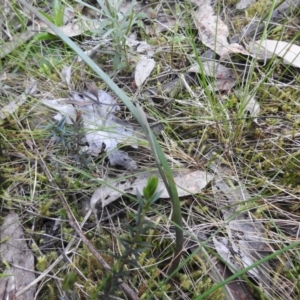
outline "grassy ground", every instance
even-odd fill
[[[131,99],[139,102],[147,117],[164,128],[157,138],[171,169],[185,168],[203,170],[222,177],[233,190],[228,194],[213,182],[198,194],[182,197],[180,201],[183,220],[184,245],[180,265],[169,280],[168,273],[175,247],[175,225],[171,222],[172,208],[171,201],[162,198],[147,206],[140,198],[124,196],[99,212],[103,220],[99,225],[92,214],[82,229],[83,234],[101,255],[113,272],[108,272],[75,232],[69,219],[68,209],[79,223],[83,221],[91,195],[108,176],[119,179],[130,177],[137,173],[157,168],[151,146],[141,138],[138,150],[126,144],[118,146],[137,162],[138,170],[132,171],[110,166],[104,150],[96,157],[90,157],[81,147],[84,132],[79,115],[75,126],[54,122],[54,112],[42,104],[40,100],[66,98],[70,92],[85,90],[85,81],[92,81],[101,89],[114,93],[94,71],[83,62],[77,62],[75,52],[58,38],[49,34],[34,37],[1,60],[0,103],[2,107],[19,98],[30,80],[36,81],[36,92],[12,114],[5,119],[0,127],[1,147],[1,219],[12,210],[19,214],[29,244],[36,258],[36,271],[43,273],[48,267],[57,262],[36,286],[36,299],[129,299],[116,278],[121,278],[140,299],[296,299],[300,298],[299,269],[299,216],[300,212],[299,189],[300,84],[299,69],[285,65],[277,57],[265,63],[237,55],[222,63],[239,73],[238,85],[227,91],[214,91],[215,78],[190,73],[180,82],[180,78],[194,62],[203,61],[202,54],[206,49],[200,41],[191,17],[193,8],[190,2],[150,1],[147,21],[136,12],[127,15],[123,23],[113,7],[104,1],[101,9],[112,18],[107,26],[92,32],[88,31],[72,39],[84,50],[102,44],[92,59]],[[213,238],[227,237],[224,208],[229,206],[235,217],[243,215],[245,219],[263,227],[264,248],[258,257],[252,253],[254,262],[269,255],[261,264],[264,272],[257,277],[246,271],[236,251],[234,258],[242,271],[237,278],[244,293],[240,298],[230,295],[224,286],[231,275],[224,260],[216,253]],[[124,46],[125,37],[135,32],[140,40],[146,40],[155,50],[154,58],[157,64],[150,77],[140,89],[136,88],[133,81],[134,68],[137,57],[135,52]],[[232,36],[240,33],[243,27],[264,15],[261,0],[245,11],[235,11],[235,1],[216,2],[215,10],[225,22]],[[287,41],[299,45],[299,10],[265,31],[267,38]],[[254,96],[260,108],[257,120],[243,112],[248,95]],[[171,30],[154,33],[158,25],[155,21],[159,15],[175,20]],[[127,107],[120,100],[121,109],[118,116],[134,125],[137,131],[140,127]],[[72,66],[71,82],[68,86],[60,77],[63,66]],[[83,11],[70,0],[65,5],[74,7],[91,19],[93,10]],[[238,197],[236,190],[247,196],[237,202],[231,202],[231,197]],[[69,249],[61,261],[57,260],[65,248]],[[53,20],[60,20],[51,7]],[[268,6],[275,10],[275,3],[268,1]],[[26,16],[20,13],[19,20],[26,20]],[[152,104],[147,97],[150,89]],[[27,30],[25,23],[20,30]]]

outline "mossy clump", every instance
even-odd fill
[[[246,13],[247,17],[252,18],[256,17],[258,18],[263,16],[270,11],[270,7],[271,8],[274,1],[272,0],[259,0],[246,9]],[[281,1],[279,0],[277,0],[276,3],[277,4]]]

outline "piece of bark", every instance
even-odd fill
[[[19,219],[17,214],[11,212],[5,219],[1,228],[1,241],[0,250],[1,260],[6,262],[11,266],[4,271],[4,275],[9,275],[9,277],[0,278],[0,299],[15,300],[23,300],[34,299],[35,290],[35,286],[31,287],[25,292],[16,298],[16,293],[31,283],[35,279],[34,270],[34,257],[32,251],[28,248]]]

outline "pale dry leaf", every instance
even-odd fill
[[[199,73],[203,72],[207,76],[216,78],[221,79],[232,78],[236,78],[234,70],[226,67],[223,65],[215,61],[204,61],[200,67],[197,63],[193,65],[189,68],[188,72]]]
[[[23,94],[19,97],[19,101],[13,101],[1,108],[0,113],[0,120],[3,120],[8,116],[14,113],[19,107],[21,105],[26,101],[26,96],[27,95]]]
[[[236,91],[235,93],[237,97],[241,100],[240,106],[245,116],[250,116],[255,118],[259,116],[260,112],[260,105],[256,99],[255,95],[244,95],[246,94],[242,91]]]
[[[133,33],[126,39],[126,43],[131,49],[137,53],[142,54],[143,54],[147,57],[151,57],[153,56],[155,52],[154,47],[149,44],[145,41],[141,41],[137,39],[137,35],[134,33]]]
[[[237,263],[234,257],[234,254],[231,249],[230,251],[231,245],[226,237],[221,237],[217,239],[216,237],[215,237],[213,237],[213,242],[216,250],[223,260],[227,262],[227,265],[233,273],[237,271],[241,270],[241,266]]]
[[[236,9],[241,10],[245,9],[251,5],[256,1],[254,0],[240,0],[236,5]]]
[[[12,114],[17,111],[20,106],[24,104],[27,98],[27,94],[23,93],[21,95],[16,98],[16,100],[12,101],[0,109],[0,125],[5,118],[6,120],[6,117]]]
[[[51,100],[45,99],[41,101],[43,102],[42,103],[54,110],[59,111],[59,113],[54,116],[54,119],[58,121],[59,121],[64,117],[66,117],[66,123],[70,125],[72,124],[71,118],[72,119],[74,119],[76,116],[76,111],[75,107],[71,105],[66,104],[65,105],[63,101],[65,101],[68,99],[63,99]]]
[[[98,88],[95,82],[93,81],[86,81],[85,84],[86,87],[88,92],[92,94],[95,98],[96,99],[99,101],[98,95],[99,91],[98,93]],[[112,103],[110,100],[109,103]]]
[[[135,161],[129,157],[129,156],[125,151],[113,149],[112,151],[108,153],[108,158],[110,162],[111,165],[113,166],[117,165],[122,166],[127,170],[132,171],[136,169],[137,169],[137,165]]]
[[[243,219],[230,221],[226,229],[230,243],[232,247],[232,251],[238,254],[239,258],[242,263],[242,267],[246,268],[255,263],[256,261],[261,259],[268,254],[267,250],[269,249],[266,243],[266,240],[263,236],[265,230],[263,226],[259,221],[255,222],[254,220],[248,219],[244,213]],[[268,262],[267,262],[260,265],[256,268],[252,268],[249,272],[257,280],[267,289],[269,284],[268,273],[269,273]]]
[[[258,59],[266,60],[271,58],[275,55],[283,58],[283,63],[296,67],[300,68],[300,47],[297,45],[289,43],[283,41],[279,41],[266,39],[267,40],[260,40],[253,42],[249,42],[248,49],[251,54]]]
[[[210,0],[204,0],[199,6],[195,13],[194,11],[193,17],[194,21],[199,33],[202,42],[208,47],[213,50],[218,54],[221,55],[224,46],[229,45],[227,40],[229,32],[227,27],[222,20],[218,17],[214,15],[214,11],[211,5]]]
[[[25,86],[25,92],[23,92],[27,95],[34,95],[37,89],[37,83],[35,79],[31,77],[27,81],[26,79]]]
[[[66,6],[64,10],[63,20],[63,24],[66,24],[70,22],[74,19],[76,14],[75,13],[74,8],[67,6]]]
[[[230,244],[226,238],[222,237],[219,238],[213,237],[213,241],[215,248],[217,252],[223,260],[227,262],[226,265],[221,262],[213,262],[213,266],[215,267],[215,272],[212,268],[211,274],[210,274],[214,281],[217,283],[225,280],[232,276],[236,271],[231,272],[230,270],[240,270],[240,266],[237,262],[234,253],[232,253]],[[225,285],[224,290],[225,294],[223,298],[225,300],[253,300],[248,297],[250,293],[243,280],[234,279],[236,280],[232,281]],[[202,251],[198,251],[198,253],[202,253]]]
[[[144,11],[143,7],[145,6],[145,3],[141,2],[133,1],[125,0],[127,1],[121,1],[120,7],[118,9],[119,12],[123,14],[123,15],[132,13],[133,12],[139,12]]]
[[[258,117],[260,113],[260,106],[256,99],[255,100],[255,96],[248,96],[245,101],[246,103],[246,107],[245,105],[244,111],[246,114],[251,116],[252,117]]]
[[[9,54],[20,46],[25,43],[33,37],[36,33],[33,26],[29,26],[27,31],[20,33],[16,34],[11,41],[7,42],[6,43],[1,45],[0,58],[1,59],[8,55]]]
[[[138,63],[137,64],[135,70],[135,82],[137,87],[140,87],[146,80],[149,77],[155,66],[155,60],[151,58],[145,57],[147,56],[142,56]]]
[[[143,195],[143,189],[147,184],[148,178],[153,175],[155,175],[159,178],[159,182],[157,190],[161,192],[160,198],[169,198],[169,195],[165,186],[158,172],[145,172],[147,173],[135,174],[134,178],[128,178],[130,179],[116,181],[116,179],[106,179],[106,185],[96,190],[91,198],[90,206],[95,212],[100,204],[102,208],[121,197],[123,193],[127,194],[136,195],[137,190]],[[203,171],[180,170],[182,171],[173,171],[174,180],[177,187],[178,195],[180,197],[198,193],[213,179],[212,175]]]
[[[231,91],[232,88],[237,84],[237,80],[234,78],[228,78],[226,79],[216,79],[213,84],[209,84],[209,89],[213,91]]]
[[[1,260],[10,264],[10,268],[5,270],[3,273],[11,276],[0,280],[0,299],[14,299],[23,300],[34,299],[35,291],[35,285],[33,285],[25,292],[17,297],[16,296],[17,292],[30,284],[35,279],[34,270],[34,256],[31,249],[28,248],[19,219],[17,214],[12,213],[5,217],[4,221],[1,227],[1,241],[0,250]]]
[[[209,263],[212,267],[208,271],[209,275],[216,284],[227,279],[233,275],[229,268],[224,263],[220,261],[216,261],[214,257],[203,251],[203,248],[199,249],[199,242],[202,242],[206,244],[206,247],[215,248],[224,261],[232,261],[233,263],[232,268],[236,269],[235,265],[235,258],[233,253],[231,253],[230,246],[227,239],[221,237],[217,239],[214,235],[211,242],[208,236],[206,230],[203,230],[203,224],[198,225],[191,226],[191,232],[187,233],[185,241],[184,240],[185,249],[188,249],[189,253],[199,256],[200,259]],[[230,300],[250,300],[248,296],[247,296],[249,292],[246,286],[244,285],[242,280],[235,279],[235,280],[228,283],[223,287],[223,299]],[[196,244],[194,239],[191,239],[192,235],[196,237],[198,242]]]
[[[69,87],[71,80],[71,78],[72,66],[64,66],[61,71],[60,74],[61,79],[66,82],[68,87]]]
[[[249,52],[242,46],[236,43],[231,43],[233,44],[224,45],[224,46],[220,54],[221,57],[224,58],[228,57],[231,54],[237,53],[245,55],[249,55]]]
[[[221,176],[222,172],[219,170],[218,174],[220,174],[219,178],[215,178],[212,188],[218,206],[223,215],[223,219],[229,223],[225,226],[227,234],[226,243],[223,239],[223,245],[229,245],[231,251],[240,262],[241,263],[234,266],[239,270],[252,264],[267,254],[262,252],[269,248],[268,247],[264,235],[265,230],[263,226],[259,221],[255,221],[245,213],[239,211],[244,211],[241,207],[252,197],[242,184],[234,185],[232,181],[229,185]],[[261,284],[266,290],[269,284],[268,273],[268,262],[266,262],[255,268],[248,272]],[[215,172],[218,170],[218,167],[214,166]],[[226,261],[231,265],[233,261]],[[231,182],[229,181],[227,176],[226,181]]]
[[[146,42],[143,41],[141,42],[137,45],[136,52],[139,53],[146,53],[147,55],[147,57],[151,57],[155,54],[155,50],[154,50],[153,46],[150,45]]]
[[[59,28],[66,36],[70,37],[74,37],[80,35],[86,31],[88,29],[85,29],[82,25],[77,23],[73,24],[74,23],[69,23],[67,24],[59,27]],[[55,32],[53,32],[50,28],[46,30],[46,31],[55,35],[56,35]]]
[[[83,52],[90,57],[94,56],[97,51],[102,45],[100,42],[99,44],[98,44],[90,49],[85,51]],[[81,62],[84,60],[79,56],[77,56],[76,60],[77,62]]]
[[[121,152],[118,152],[120,157],[116,160],[116,155],[112,154],[113,151],[117,151],[117,147],[119,143],[126,143],[136,148],[137,146],[133,139],[134,133],[132,126],[127,122],[120,119],[114,115],[120,108],[116,100],[107,93],[97,89],[98,95],[95,95],[94,92],[87,91],[82,93],[73,93],[71,99],[55,100],[42,100],[42,103],[60,112],[53,117],[57,120],[61,120],[65,116],[67,124],[73,124],[71,119],[75,120],[78,109],[82,112],[83,125],[85,132],[85,140],[89,145],[87,150],[90,155],[96,156],[101,152],[104,145],[105,145],[105,151],[109,153],[108,157],[112,166],[121,163],[121,167],[133,169],[136,165],[135,162],[130,158],[126,156]]]
[[[204,0],[202,1],[193,1],[198,4],[198,9],[193,13],[193,17],[194,21],[199,33],[200,38],[204,45],[205,45],[214,51],[222,57],[225,57],[232,53],[236,53],[249,54],[241,45],[235,44],[229,44],[228,41],[229,32],[228,28],[219,16],[215,16],[214,11],[211,5],[211,0]]]
[[[146,25],[145,28],[146,34],[150,36],[159,36],[160,33],[167,31],[172,31],[174,27],[178,22],[178,20],[177,19],[170,16],[160,15],[159,14],[158,18],[154,18],[155,26],[151,25]],[[188,25],[186,21],[185,20],[181,20],[180,25],[181,26],[183,27]]]
[[[200,67],[199,64],[195,64],[191,66],[188,72],[199,73],[203,72],[206,76],[213,77],[216,79],[213,84],[209,84],[209,89],[212,91],[229,91],[235,86],[237,82],[235,73],[233,69],[230,69],[221,64],[218,63],[214,61],[204,61]]]
[[[220,176],[215,179],[213,186],[212,184],[212,189],[214,194],[216,198],[217,203],[222,211],[224,221],[225,220],[229,220],[235,213],[237,209],[238,211],[238,206],[251,198],[251,196],[245,187],[240,183],[236,186],[234,184],[230,179],[227,180],[224,169],[223,167],[220,171],[218,165],[216,170],[213,170]]]
[[[59,28],[66,36],[70,37],[74,37],[82,34],[87,31],[90,31],[99,29],[101,25],[100,26],[100,21],[88,21],[84,22],[82,21],[78,21],[74,23],[69,23],[65,25],[59,27]],[[40,26],[41,30],[45,31],[54,35],[56,35],[56,33],[46,25],[40,22]]]

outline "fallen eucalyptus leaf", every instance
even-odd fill
[[[206,61],[202,63],[202,66],[199,66],[199,64],[195,64],[190,67],[188,71],[189,72],[197,73],[201,73],[203,71],[206,76],[213,77],[217,79],[236,78],[235,74],[233,69],[230,69],[219,63],[214,61]]]
[[[124,194],[136,195],[137,190],[142,194],[143,193],[143,189],[146,185],[149,177],[153,175],[157,176],[159,180],[157,191],[161,192],[160,198],[169,198],[169,195],[161,178],[158,172],[147,172],[145,173],[135,174],[134,177],[125,180],[119,179],[106,179],[106,185],[101,187],[95,191],[91,198],[90,206],[94,212],[97,210],[100,203],[102,208],[121,197]],[[179,171],[173,171],[174,179],[177,186],[178,196],[180,197],[198,193],[212,180],[213,176],[207,172],[201,171],[181,170]]]
[[[149,45],[146,41],[142,41],[138,40],[136,34],[132,34],[127,38],[126,43],[127,45],[138,53],[146,55],[147,57],[151,57],[154,55],[155,51],[153,46]]]
[[[250,266],[265,255],[269,249],[264,236],[265,229],[259,220],[254,220],[247,215],[241,208],[252,197],[242,184],[235,185],[227,176],[222,179],[222,169],[217,172],[221,175],[217,178],[215,178],[212,188],[218,206],[223,215],[223,220],[229,224],[225,226],[227,234],[228,236],[213,242],[215,242],[216,249],[223,258],[227,255],[227,262],[232,272]],[[268,276],[268,262],[266,262],[250,270],[249,273],[259,282],[266,293],[270,293],[268,291],[270,284]],[[219,167],[213,166],[216,172]],[[224,247],[229,247],[227,252]]]
[[[0,279],[0,299],[14,299],[23,300],[34,299],[35,293],[35,285],[33,285],[25,292],[17,297],[16,296],[17,292],[30,284],[35,279],[34,270],[35,270],[34,263],[34,257],[31,249],[28,248],[19,219],[17,214],[11,213],[5,217],[4,221],[1,227],[1,236],[0,253],[2,261],[6,261],[11,268],[4,270],[4,274],[9,275],[9,277]]]
[[[0,58],[1,59],[8,55],[9,54],[20,46],[25,43],[33,37],[36,33],[33,26],[29,26],[27,31],[20,33],[16,34],[11,41],[7,42],[6,43],[1,45]]]
[[[254,0],[240,0],[236,5],[236,9],[241,10],[245,9],[251,5],[256,1]]]
[[[271,59],[275,55],[283,58],[283,63],[289,65],[300,68],[300,47],[297,45],[289,43],[283,41],[279,41],[266,39],[267,40],[259,40],[254,42],[250,42],[248,46],[249,52],[259,60],[266,60]]]
[[[260,106],[258,102],[256,101],[255,96],[248,96],[245,101],[246,103],[246,107],[245,105],[244,111],[247,115],[248,114],[253,117],[258,117],[260,113]]]
[[[100,21],[96,20],[88,21],[84,21],[80,20],[82,21],[77,21],[73,23],[69,23],[65,25],[59,27],[59,28],[66,36],[70,37],[74,37],[82,34],[87,31],[90,31],[99,29],[101,25]],[[56,33],[46,25],[41,23],[40,22],[41,30],[45,31],[54,35],[56,35]]]
[[[43,100],[42,103],[60,112],[53,118],[60,121],[65,115],[67,124],[73,124],[71,119],[75,120],[77,111],[81,109],[86,142],[89,144],[88,151],[90,155],[97,156],[102,150],[103,145],[105,145],[105,151],[109,153],[108,157],[112,166],[120,163],[125,168],[129,167],[131,171],[136,165],[134,161],[128,156],[125,156],[123,152],[118,152],[120,157],[117,159],[117,155],[112,153],[113,151],[117,151],[118,144],[126,142],[135,148],[136,145],[132,138],[134,134],[132,126],[128,123],[120,119],[114,115],[120,108],[115,99],[114,99],[107,93],[97,89],[98,95],[88,91],[81,93],[73,93],[72,98],[70,99],[56,100]]]
[[[27,99],[27,95],[33,95],[36,91],[37,87],[36,80],[32,78],[30,78],[30,79],[26,81],[25,92],[18,96],[12,101],[7,104],[0,109],[0,125],[4,119],[8,116],[16,112],[18,109],[20,107],[25,103]]]
[[[237,44],[229,44],[228,41],[229,32],[228,28],[219,16],[215,16],[214,11],[211,5],[211,0],[205,0],[199,1],[193,0],[193,2],[197,4],[198,8],[193,14],[194,22],[198,30],[201,41],[205,45],[214,51],[222,57],[226,57],[232,53],[241,53],[247,55],[249,54],[241,45]]]
[[[217,91],[229,91],[237,84],[237,80],[234,78],[229,78],[225,79],[216,79],[214,83],[209,85],[210,90]]]
[[[61,71],[60,74],[62,80],[66,82],[67,86],[69,87],[71,80],[71,76],[72,66],[64,66]]]
[[[234,256],[234,252],[230,251],[231,244],[230,243],[227,238],[223,237],[218,238],[218,239],[215,237],[213,237],[213,241],[215,248],[217,252],[226,263],[227,261],[228,266],[233,273],[237,270],[239,270],[242,268],[241,267],[236,261]]]
[[[140,87],[150,75],[153,70],[155,66],[155,62],[154,59],[143,56],[142,56],[140,60],[137,64],[135,70],[135,82],[137,87]]]

